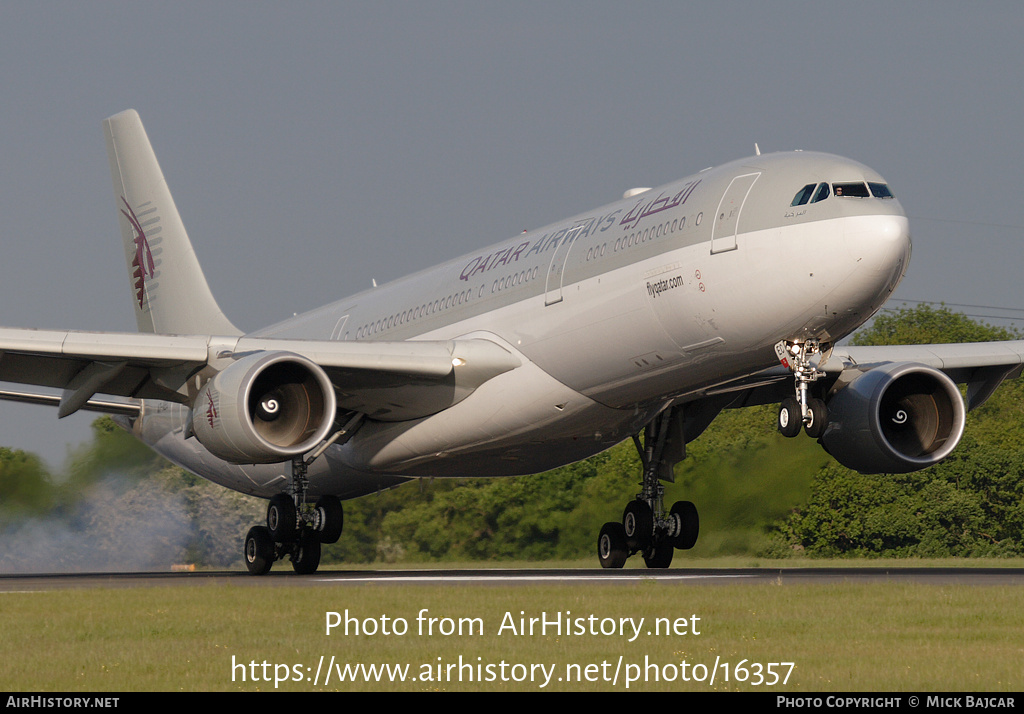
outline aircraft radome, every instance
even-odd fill
[[[61,390],[4,392],[3,398],[55,405],[61,418],[82,408],[106,413],[167,459],[222,486],[269,499],[266,523],[251,528],[244,554],[250,573],[261,574],[286,555],[300,574],[317,570],[321,544],[337,542],[343,527],[342,501],[421,477],[507,476],[540,472],[593,455],[631,437],[643,460],[639,491],[618,522],[606,523],[598,537],[598,555],[604,567],[618,567],[639,552],[649,567],[667,568],[676,548],[691,548],[698,537],[698,512],[692,502],[663,503],[663,485],[692,442],[724,408],[779,403],[778,427],[787,437],[808,432],[840,463],[860,471],[898,473],[924,468],[947,457],[961,438],[967,409],[980,405],[1005,378],[1021,373],[1024,342],[865,348],[838,348],[835,343],[869,319],[889,297],[907,268],[911,245],[906,214],[880,174],[855,161],[824,153],[792,152],[758,155],[697,173],[661,187],[629,190],[622,199],[244,335],[217,308],[138,115],[131,109],[104,120],[106,139],[138,333],[98,333],[0,328],[0,380]],[[967,383],[966,406],[956,383]]]

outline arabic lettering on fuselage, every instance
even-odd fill
[[[670,196],[663,193],[651,201],[640,200],[632,210],[620,221],[620,225],[624,226],[626,230],[634,229],[643,218],[674,208],[685,203],[700,182],[700,179],[687,183],[675,196]]]
[[[613,226],[621,209],[617,209],[602,217],[591,217],[576,221],[551,233],[547,233],[538,239],[525,241],[519,244],[500,249],[492,253],[476,257],[469,262],[460,273],[460,280],[467,281],[477,274],[485,273],[491,269],[510,264],[557,248],[561,244],[567,244],[596,232],[604,232]]]

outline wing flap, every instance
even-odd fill
[[[137,416],[141,410],[141,403],[135,402],[90,399],[81,406],[81,410],[98,412],[108,414],[120,414],[128,416]],[[6,390],[0,390],[0,400],[47,406],[59,407],[61,396],[53,394],[35,393]]]

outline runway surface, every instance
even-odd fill
[[[252,577],[243,571],[43,574],[0,574],[0,593],[85,588],[168,587],[215,583],[255,587],[290,586],[352,586],[370,583],[398,585],[451,585],[580,584],[625,584],[648,581],[671,585],[748,584],[772,583],[785,584],[872,582],[900,582],[941,585],[1024,585],[1024,568],[891,568],[887,567],[811,568],[728,568],[648,570],[557,569],[371,570],[323,570],[313,575],[299,576],[283,568],[262,577]]]

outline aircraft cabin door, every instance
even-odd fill
[[[586,227],[586,223],[579,222],[567,230],[554,251],[546,276],[545,297],[545,306],[561,302],[563,298],[562,289],[565,267],[568,261],[569,253],[576,240]]]
[[[759,176],[760,172],[739,175],[733,179],[722,198],[715,216],[715,221],[712,229],[711,254],[735,250],[737,246],[736,237],[743,205],[753,185]]]

